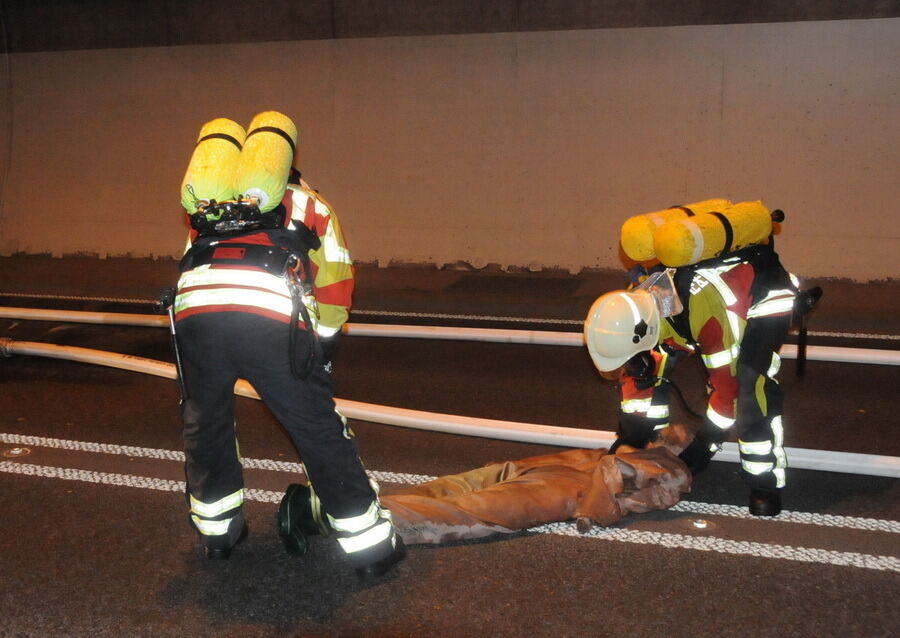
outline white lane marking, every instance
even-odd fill
[[[185,457],[182,451],[92,442],[88,442],[6,433],[0,433],[0,442],[20,446],[34,446],[83,452],[113,454],[139,458],[148,458],[184,462]],[[241,462],[244,468],[305,474],[301,463],[263,459],[242,458]],[[431,481],[436,477],[413,474],[384,472],[368,470],[367,474],[377,481],[408,484],[417,484]]]
[[[574,536],[581,536],[599,539],[639,544],[656,545],[669,548],[708,551],[726,554],[740,555],[863,568],[884,571],[900,572],[900,558],[893,556],[874,555],[855,552],[845,552],[815,548],[732,540],[708,536],[695,536],[614,528],[593,528],[585,534],[580,534],[572,523],[554,523],[534,528],[528,531]]]
[[[900,572],[900,558],[895,557],[782,545],[732,540],[714,537],[698,537],[679,534],[596,527],[584,534],[579,533],[572,522],[546,524],[532,528],[529,532],[606,540],[658,546],[669,548],[711,551],[724,554],[741,555],[880,570]],[[0,461],[0,472],[135,488],[148,489],[169,492],[184,492],[185,482],[140,476],[90,471],[4,461]],[[274,503],[279,503],[283,494],[267,490],[247,489],[244,496],[246,500]]]
[[[682,501],[668,509],[674,511],[694,514],[713,515],[759,521],[785,522],[799,524],[805,524],[892,533],[900,533],[900,521],[826,514],[790,511],[785,510],[775,517],[759,517],[751,515],[746,507],[690,501]]]
[[[900,533],[900,521],[803,512],[784,511],[777,517],[754,517],[744,508],[739,506],[688,501],[681,501],[669,509],[678,512],[766,521],[784,522],[892,533]],[[160,459],[183,462],[185,457],[182,451],[70,440],[5,433],[0,433],[0,442],[18,446],[34,446],[85,452],[113,454],[141,458]],[[304,474],[301,463],[262,459],[245,458],[240,461],[245,468]],[[367,470],[368,475],[379,482],[405,484],[419,484],[434,480],[435,476]]]

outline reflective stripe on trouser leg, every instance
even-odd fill
[[[781,365],[777,353],[784,341],[790,324],[790,317],[761,317],[748,321],[738,362],[738,379],[740,388],[737,408],[742,477],[752,487],[773,489],[785,487],[787,461],[784,449],[784,436],[782,424],[783,402],[783,392],[775,377]]]
[[[750,424],[744,424],[738,443],[741,460],[742,475],[751,486],[764,488],[781,488],[785,486],[787,461],[783,445],[784,441],[781,414],[770,418],[765,418]]]
[[[368,564],[379,560],[390,554],[396,546],[396,537],[388,510],[382,508],[377,501],[373,501],[366,512],[357,516],[337,518],[327,514],[327,520],[337,536],[338,543],[354,565]]]
[[[220,536],[228,533],[231,521],[241,515],[244,489],[241,489],[214,502],[204,503],[190,494],[191,520],[198,531],[205,536]]]

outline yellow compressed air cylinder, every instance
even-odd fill
[[[772,214],[760,201],[735,204],[721,211],[684,218],[667,222],[658,228],[654,234],[654,250],[661,263],[670,267],[685,266],[763,242],[772,234]]]
[[[257,199],[260,212],[267,212],[275,208],[281,201],[285,191],[298,135],[297,130],[290,118],[276,111],[266,111],[256,115],[251,122],[237,168],[234,184],[236,192],[245,198],[252,197]]]
[[[732,205],[731,201],[724,199],[710,199],[681,206],[677,206],[662,210],[634,216],[625,221],[622,226],[620,236],[623,250],[628,257],[636,261],[648,261],[656,258],[656,253],[654,249],[654,234],[657,228],[670,221],[708,212],[723,210]]]
[[[235,173],[246,136],[245,130],[238,123],[226,118],[218,118],[205,123],[199,133],[196,145],[181,185],[181,204],[189,214],[195,212],[199,201],[203,200],[207,201],[212,200],[221,201],[234,199],[235,193],[233,188]]]

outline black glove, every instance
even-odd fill
[[[708,439],[702,433],[698,433],[692,442],[679,456],[694,476],[706,469],[717,450],[718,452],[718,446]]]

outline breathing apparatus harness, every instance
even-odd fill
[[[289,340],[291,371],[297,378],[306,379],[316,363],[323,359],[322,349],[304,298],[310,299],[313,311],[317,313],[308,251],[320,249],[321,243],[317,235],[304,224],[296,224],[296,229],[284,228],[286,209],[282,204],[264,214],[260,212],[256,198],[251,197],[228,201],[197,201],[197,211],[190,216],[190,224],[198,233],[198,237],[180,261],[180,271],[185,272],[199,266],[213,264],[251,266],[285,279],[291,294],[292,307]],[[300,362],[297,355],[298,323],[302,317],[305,328],[308,348],[306,356]],[[273,245],[240,242],[234,240],[260,232],[265,233]]]
[[[699,347],[691,332],[689,308],[690,288],[697,270],[720,265],[724,262],[747,262],[753,267],[755,275],[751,293],[752,298],[758,299],[774,288],[787,288],[794,292],[795,298],[792,323],[798,330],[797,376],[803,376],[805,369],[807,327],[807,316],[824,293],[819,286],[804,290],[800,290],[782,265],[778,255],[775,251],[774,236],[770,236],[767,243],[749,246],[737,251],[731,251],[732,235],[731,228],[724,216],[718,215],[726,231],[726,247],[717,257],[675,269],[667,269],[672,272],[676,295],[681,303],[681,311],[663,317],[681,338],[695,349]],[[626,373],[635,380],[638,388],[647,389],[656,385],[663,384],[672,387],[686,411],[693,416],[703,420],[703,415],[691,408],[679,387],[668,377],[654,374],[656,364],[649,352],[640,352],[626,363]],[[637,285],[641,277],[651,278],[654,274],[668,270],[660,263],[648,271],[639,265],[631,273],[632,282]],[[773,221],[780,222],[786,218],[782,210],[773,210],[772,215]],[[680,356],[680,352],[661,343],[669,358]]]

